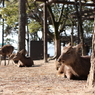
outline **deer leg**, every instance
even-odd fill
[[[12,59],[12,64],[14,64],[14,61]]]
[[[6,65],[9,65],[10,59],[10,54],[8,57],[8,64]]]
[[[10,57],[10,55],[8,55],[8,64],[6,65],[9,65]]]
[[[6,65],[9,65],[9,61],[10,61],[8,58],[8,64]]]
[[[66,71],[66,76],[68,79],[72,79],[73,75],[71,71]]]
[[[25,65],[24,64],[20,64],[19,67],[25,67]]]
[[[4,56],[4,65],[6,65],[6,56]]]
[[[0,54],[0,66],[1,64],[2,56]]]
[[[63,75],[64,73],[62,69],[63,68],[59,68],[57,74],[59,76]]]
[[[58,69],[57,75],[60,76],[64,77],[65,79],[65,65],[62,64]]]
[[[16,63],[18,67],[25,67],[25,66],[20,60],[20,63],[18,59],[16,62]]]

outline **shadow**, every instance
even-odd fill
[[[31,66],[20,66],[20,68],[27,68],[25,67],[29,68],[33,67],[31,68],[36,67],[40,67],[42,65],[35,65]]]
[[[39,67],[43,65],[41,65],[33,65],[33,67]]]
[[[72,75],[74,76],[70,79],[73,80],[87,80],[87,77],[79,77]]]

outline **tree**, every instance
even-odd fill
[[[22,50],[20,49],[25,49],[25,38],[26,30],[25,32],[26,20],[26,0],[19,0],[19,26],[18,39],[18,51]]]
[[[56,60],[58,58],[61,52],[60,42],[61,38],[60,39],[61,34],[64,30],[67,23],[67,21],[69,24],[70,22],[69,23],[68,20],[68,15],[70,11],[69,10],[69,6],[68,6],[61,4],[54,4],[56,5],[52,5],[52,6],[48,5],[48,10],[50,14],[51,19],[53,27],[54,27],[54,32],[53,33],[49,32],[48,33],[52,38],[54,40],[55,46],[55,54]],[[51,7],[53,6],[53,8]]]
[[[12,34],[13,29],[14,31],[18,31],[18,25],[19,25],[18,40],[18,50],[20,50],[24,48],[25,48],[25,36],[26,30],[25,32],[26,20],[26,0],[21,1],[23,0],[19,0],[19,10],[18,7],[18,1],[16,0],[12,1],[6,1],[6,7],[2,9],[1,14],[2,14],[2,18],[6,19],[5,20],[6,28],[5,27],[5,32],[6,36],[10,34]],[[18,9],[19,11],[19,16],[18,13]],[[18,20],[19,17],[19,22]]]
[[[84,55],[84,39],[83,35],[84,33],[82,25],[83,25],[82,22],[83,24],[82,17],[82,13],[81,15],[82,9],[81,0],[79,0],[79,8],[78,10],[78,5],[76,4],[75,7],[77,14],[78,24],[80,36],[80,40],[82,44],[83,42],[82,49],[82,55]],[[75,2],[77,3],[78,0],[75,0]]]
[[[68,28],[69,26],[71,29],[72,24],[71,24],[70,20],[73,21],[70,17],[71,17],[71,13],[76,11],[75,10],[75,9],[73,5],[69,5],[55,4],[50,4],[52,5],[48,5],[48,10],[49,8],[50,16],[48,12],[47,14],[48,18],[47,17],[48,21],[47,19],[48,25],[48,34],[47,34],[49,39],[51,40],[52,39],[56,44],[58,40],[59,45],[55,45],[55,51],[58,51],[54,53],[56,54],[54,55],[59,55],[60,53],[60,39],[61,39],[63,35],[68,34],[64,31],[67,30],[67,26],[64,26],[68,24],[69,24]],[[32,40],[35,40],[36,37],[38,39],[37,31],[42,31],[43,33],[43,12],[42,7],[38,6],[41,4],[39,3],[38,3],[31,2],[35,0],[27,0],[26,5],[27,3],[26,7],[26,11],[28,20],[27,26],[28,25],[29,30],[29,34],[30,32],[32,36],[31,35]],[[12,30],[18,31],[18,15],[19,17],[18,12],[18,0],[8,0],[6,3],[6,7],[2,9],[0,10],[2,11],[0,11],[5,20],[6,24],[7,24],[6,29],[6,33],[7,35],[12,33]],[[50,27],[52,26],[53,29],[54,27],[54,32]],[[55,39],[59,39],[57,40],[55,42]],[[52,24],[51,22],[52,20]],[[55,31],[56,29],[56,33]],[[33,36],[34,35],[36,36]]]
[[[2,18],[4,18],[5,27],[4,34],[6,36],[16,33],[18,33],[18,30],[19,26],[18,26],[19,24],[18,19],[19,17],[18,10],[19,12],[18,7],[18,3],[19,5],[18,0],[6,0],[5,5],[6,5],[4,9],[3,7],[0,11],[1,16],[2,14]],[[33,37],[33,36],[35,33],[33,32],[42,31],[42,21],[43,15],[42,17],[43,13],[42,15],[42,10],[38,10],[41,8],[37,6],[39,5],[31,1],[35,1],[33,0],[25,0],[27,1],[26,4],[27,21],[27,25],[29,30],[29,34],[30,32],[32,36]],[[34,40],[36,38],[32,38]],[[2,22],[0,23],[1,25],[2,23]]]
[[[29,26],[29,30],[32,40],[35,40],[35,35],[38,31],[42,31],[42,34],[43,34],[43,9],[39,6],[39,3],[33,2],[32,4],[30,1],[28,1],[28,6],[29,6],[28,12],[27,14],[29,19],[28,27]],[[39,38],[39,36],[36,35],[37,37],[36,38]],[[42,35],[42,39],[43,39],[43,35]],[[33,36],[34,36],[34,39]],[[31,4],[31,5],[30,5]],[[36,32],[36,33],[35,32]]]
[[[2,38],[4,39],[4,43],[8,43],[11,44],[11,42],[14,42],[12,41],[16,39],[11,40],[13,39],[8,38],[8,39],[7,41],[7,36],[11,35],[15,35],[16,32],[17,34],[18,29],[17,28],[18,22],[17,24],[18,20],[18,14],[17,16],[18,12],[18,9],[17,2],[15,2],[11,1],[11,2],[8,0],[4,0],[5,6],[6,7],[1,8],[0,11],[1,18],[4,20],[4,23],[1,21],[0,24],[3,25],[4,24],[4,26],[2,30],[3,30],[2,33],[4,30],[4,36]],[[3,41],[2,42],[3,44]]]
[[[50,15],[50,18],[49,16],[49,15],[48,15],[47,20],[48,18],[47,22],[48,20],[48,32],[47,34],[49,38],[53,38],[52,39],[55,43],[55,57],[58,57],[60,54],[60,40],[62,36],[65,31],[63,30],[65,30],[67,26],[64,25],[70,25],[67,27],[71,27],[69,28],[73,27],[73,23],[74,25],[77,24],[72,22],[76,22],[71,18],[71,14],[70,13],[74,11],[75,11],[75,10],[74,6],[70,5],[72,6],[67,5],[66,4],[64,8],[64,4],[62,7],[62,4],[51,4],[53,5],[48,5],[48,7],[49,13],[46,14],[51,14]],[[36,20],[36,21],[40,22],[42,21],[40,20],[42,13],[41,15],[42,11],[39,11],[39,7],[36,7],[36,11],[35,8],[32,12],[31,18],[37,19]],[[78,19],[81,26],[80,27],[80,35],[81,33],[80,37],[82,41],[83,38],[83,27],[81,27],[82,25],[81,19]],[[49,27],[50,27],[51,24],[52,28],[54,28],[54,31],[51,31]],[[40,15],[36,14],[39,13],[40,13]],[[77,10],[79,10],[78,8]],[[39,23],[41,24],[43,23]],[[89,29],[89,26],[88,27]]]
[[[91,35],[93,32],[93,26],[94,28],[93,22],[94,24],[93,20],[86,20],[83,22],[83,26],[84,32],[85,33],[89,36],[91,36]]]
[[[90,71],[87,81],[87,86],[88,88],[92,88],[95,87],[95,15],[94,18],[94,31],[92,41],[92,49],[91,60],[91,64]]]

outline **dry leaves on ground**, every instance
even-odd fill
[[[12,62],[8,65],[7,66],[3,66],[3,63],[1,64],[0,69],[0,95],[95,95],[95,91],[86,90],[85,88],[86,82],[85,80],[70,80],[65,78],[59,77],[56,74],[57,70],[56,72],[54,61],[54,60],[47,63],[43,63],[45,62],[42,60],[36,60],[34,61],[35,65],[34,67],[17,67],[17,66],[12,64]]]

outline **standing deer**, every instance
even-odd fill
[[[9,57],[12,53],[14,49],[14,47],[10,45],[4,45],[0,50],[0,54],[4,57],[5,63],[4,61],[4,65],[6,65],[6,56],[8,56]],[[8,59],[8,63],[9,65],[9,61]]]
[[[59,64],[60,62],[66,66],[69,67],[70,75],[69,72],[67,78],[71,79],[73,75],[74,76],[77,77],[80,79],[86,79],[89,73],[90,67],[91,65],[90,60],[90,56],[81,56],[79,52],[82,45],[83,44],[80,44],[76,46],[70,46],[70,45],[63,48],[63,51],[61,55],[59,56],[58,60]]]
[[[22,49],[24,50],[22,50],[18,52],[17,53],[13,59],[14,61],[16,60],[20,61],[19,60],[23,63],[18,66],[20,67],[30,67],[34,65],[34,63],[31,57],[27,57],[25,56],[26,50]]]

